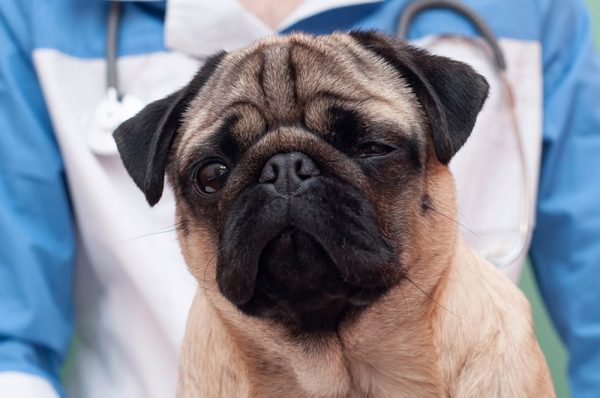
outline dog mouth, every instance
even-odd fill
[[[288,226],[268,242],[260,255],[254,293],[250,301],[240,306],[241,310],[250,314],[275,319],[303,331],[326,330],[333,330],[349,311],[368,305],[385,291],[382,287],[372,288],[362,288],[351,285],[344,281],[338,267],[318,238],[294,226]]]
[[[288,298],[292,300],[301,300],[313,298],[315,292],[329,292],[333,293],[339,290],[339,282],[341,278],[332,259],[316,238],[294,226],[286,228],[279,234],[269,241],[259,256],[259,269],[257,277],[256,288],[263,290],[269,294]]]
[[[268,197],[252,191],[240,196],[228,219],[221,243],[217,275],[218,286],[224,296],[246,314],[277,321],[301,332],[336,330],[340,322],[350,314],[364,308],[387,292],[397,281],[398,258],[392,245],[381,235],[371,205],[353,190],[330,189],[321,188],[306,195],[283,199]]]

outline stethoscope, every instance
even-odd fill
[[[406,40],[409,27],[415,16],[423,11],[436,8],[449,9],[465,17],[479,32],[492,51],[494,66],[504,90],[504,94],[509,105],[512,129],[517,147],[520,165],[522,194],[518,230],[519,238],[512,248],[498,253],[484,253],[485,257],[499,268],[507,267],[524,257],[528,248],[532,225],[530,211],[531,202],[527,162],[523,140],[518,121],[513,91],[506,74],[507,67],[504,55],[497,38],[485,21],[472,9],[456,0],[414,0],[405,8],[398,20],[398,37]],[[106,44],[106,95],[97,106],[92,118],[87,136],[90,149],[97,155],[112,155],[118,153],[111,134],[117,126],[143,108],[144,103],[131,95],[123,94],[120,90],[117,71],[117,53],[118,31],[121,14],[121,1],[111,1],[108,17]]]
[[[117,59],[117,50],[119,23],[121,18],[122,5],[120,1],[111,1],[108,15],[105,58],[106,67],[105,82],[105,95],[97,104],[86,122],[86,140],[91,151],[100,156],[111,156],[117,154],[117,147],[112,135],[113,131],[123,122],[137,113],[145,106],[144,102],[132,95],[122,93],[118,82]]]

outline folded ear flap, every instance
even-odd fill
[[[478,115],[488,95],[489,86],[485,78],[477,73],[468,65],[445,57],[437,56],[379,33],[370,31],[354,31],[349,34],[363,46],[382,58],[397,70],[411,87],[424,108],[430,127],[436,156],[442,164],[447,164],[466,141],[472,131]]]
[[[217,68],[226,53],[221,52],[210,57],[188,85],[165,98],[152,102],[133,117],[122,123],[113,134],[115,140],[124,165],[126,169],[138,187],[144,192],[146,199],[151,206],[155,205],[162,195],[167,161],[178,130],[181,125],[183,115],[192,101]]]

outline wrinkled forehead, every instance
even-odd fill
[[[184,157],[196,147],[216,133],[226,131],[240,148],[248,148],[265,134],[282,126],[301,126],[316,134],[324,136],[339,133],[331,130],[332,120],[341,112],[363,122],[368,120],[369,124],[381,124],[405,134],[415,134],[421,130],[424,121],[419,103],[409,87],[393,68],[383,60],[359,45],[349,35],[339,34],[317,37],[296,34],[289,36],[266,39],[246,49],[226,55],[221,65],[193,102],[185,115],[179,155]]]

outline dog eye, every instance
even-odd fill
[[[385,155],[393,151],[395,148],[389,145],[376,142],[366,142],[359,145],[355,150],[355,156],[363,158],[379,156]]]
[[[206,163],[201,165],[196,168],[193,174],[193,178],[197,186],[202,193],[209,194],[215,193],[223,188],[229,174],[229,169],[225,164],[218,162],[212,162],[210,163]]]

